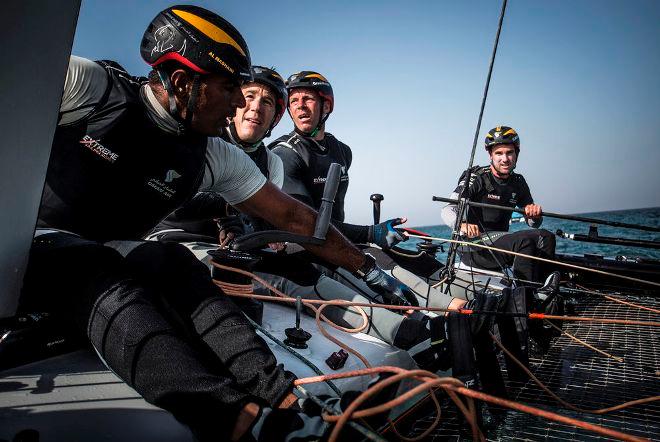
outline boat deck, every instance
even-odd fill
[[[583,346],[564,335],[553,340],[550,351],[541,358],[531,358],[531,371],[555,393],[568,402],[579,407],[592,409],[608,407],[625,402],[660,394],[660,335],[655,328],[645,326],[617,325],[573,322],[564,324],[565,331],[614,356],[624,358],[624,363],[611,359]],[[599,415],[574,412],[561,406],[538,387],[533,381],[529,380],[525,384],[506,382],[512,400],[636,436],[656,440],[660,439],[660,402],[633,406],[627,409]],[[515,411],[509,411],[486,433],[488,440],[527,440],[531,441],[580,440],[610,440],[597,434]],[[657,313],[621,304],[593,295],[577,295],[576,314],[583,317],[609,318],[648,321],[658,321],[660,317]],[[448,403],[443,409],[443,418],[438,427],[426,440],[439,441],[470,439],[469,432],[460,430],[461,424],[454,409]],[[652,297],[620,296],[622,300],[660,310],[660,299]],[[420,435],[435,417],[432,413],[414,424],[408,436]]]

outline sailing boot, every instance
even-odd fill
[[[547,277],[542,287],[536,290],[535,298],[539,300],[542,306],[550,302],[559,292],[559,286],[561,278],[561,273],[558,271],[554,271]]]
[[[543,286],[535,292],[531,298],[530,311],[552,315],[563,315],[565,303],[563,297],[559,291],[559,286],[561,275],[559,271],[553,271],[547,278]],[[546,353],[549,349],[552,338],[562,334],[549,323],[561,328],[563,324],[557,321],[544,320],[531,322],[529,328],[531,338],[530,345],[534,352],[538,351],[542,355]]]
[[[482,390],[500,397],[506,397],[506,390],[493,342],[490,337],[491,332],[500,312],[505,308],[507,301],[507,296],[502,292],[490,291],[485,289],[475,293],[474,298],[467,303],[463,308],[475,311],[469,317],[471,334],[475,355],[475,362]]]
[[[530,310],[539,313],[544,313],[548,315],[563,315],[565,311],[565,302],[564,298],[559,292],[559,285],[561,278],[561,273],[555,271],[550,274],[541,288],[537,290],[532,298]],[[547,353],[550,348],[550,342],[553,338],[561,335],[562,333],[549,324],[553,324],[561,329],[564,324],[560,321],[543,320],[530,323],[529,330],[531,340],[529,345],[542,354]]]

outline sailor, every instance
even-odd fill
[[[555,236],[547,230],[539,228],[542,222],[542,209],[540,205],[535,204],[523,175],[514,172],[520,152],[520,139],[516,131],[509,126],[497,126],[488,132],[485,139],[485,148],[489,155],[490,166],[474,166],[470,171],[469,184],[466,185],[466,172],[461,176],[457,187],[451,195],[452,199],[467,198],[471,201],[513,207],[520,207],[524,209],[527,224],[535,229],[508,233],[510,212],[486,208],[469,207],[466,221],[460,223],[460,231],[464,236],[494,247],[549,259],[554,259],[555,249]],[[523,284],[544,282],[543,266],[537,261],[509,254],[494,252],[479,248],[474,248],[462,255],[462,261],[468,265],[486,269],[501,270],[503,265],[512,268],[514,276]],[[454,227],[458,210],[456,204],[449,204],[442,209],[442,220],[450,227]],[[559,273],[552,273],[547,281],[548,286],[554,286],[558,283]]]
[[[357,244],[373,243],[383,248],[390,248],[407,238],[403,232],[395,227],[406,222],[405,218],[391,219],[376,225],[366,226],[345,223],[344,199],[349,185],[349,171],[352,161],[352,152],[350,147],[325,130],[325,123],[334,108],[334,95],[332,87],[326,77],[315,71],[302,71],[289,76],[286,85],[289,95],[287,110],[294,123],[294,131],[279,138],[268,146],[283,160],[285,174],[283,191],[310,206],[316,208],[320,208],[325,180],[331,163],[341,164],[341,177],[332,212],[332,222],[348,239]]]
[[[188,425],[199,440],[236,440],[240,437],[283,441],[292,429],[321,435],[322,421],[279,406],[292,400],[291,390],[294,375],[279,365],[263,340],[256,334],[239,309],[214,287],[207,269],[182,245],[138,240],[157,223],[201,189],[214,189],[229,203],[280,228],[303,235],[312,235],[317,214],[270,184],[246,154],[218,138],[229,117],[246,104],[240,86],[251,79],[249,48],[238,31],[219,15],[196,6],[174,6],[161,11],[149,25],[141,42],[141,56],[154,68],[147,79],[133,77],[113,61],[94,62],[72,56],[69,66],[38,221],[21,298],[23,311],[50,311],[90,342],[111,369],[151,403],[172,412],[177,419]],[[332,228],[323,247],[308,247],[324,259],[363,276],[370,275],[369,284],[375,292],[407,291]]]

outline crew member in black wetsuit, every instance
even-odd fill
[[[317,213],[283,193],[268,181],[243,152],[216,137],[236,110],[245,104],[240,84],[251,80],[249,49],[238,31],[220,16],[197,6],[173,6],[159,13],[146,30],[141,45],[141,55],[154,69],[147,79],[132,77],[114,62],[93,62],[73,56],[69,66],[33,245],[31,251],[21,301],[22,311],[50,311],[79,334],[85,334],[110,368],[150,402],[172,412],[176,418],[190,427],[199,440],[285,440],[290,432],[322,434],[322,420],[275,407],[292,400],[291,387],[294,376],[277,363],[264,341],[256,334],[239,309],[213,286],[208,270],[186,248],[174,243],[144,242],[139,239],[167,215],[202,189],[213,189],[242,211],[262,218],[279,228],[311,237]],[[408,291],[330,227],[324,247],[308,247],[320,257],[364,276],[375,291]]]
[[[466,187],[466,173],[462,175],[451,198],[465,197],[472,201],[512,207],[524,207],[526,222],[535,229],[508,233],[510,216],[510,212],[492,209],[470,207],[467,214],[467,220],[460,225],[461,233],[470,238],[480,238],[487,245],[553,260],[555,251],[555,236],[545,229],[538,229],[542,222],[542,209],[540,205],[535,204],[523,175],[514,172],[520,151],[520,139],[515,130],[506,126],[499,126],[488,131],[485,141],[485,148],[490,158],[490,166],[474,166],[471,170],[469,183]],[[537,261],[508,254],[494,252],[495,257],[486,249],[474,248],[462,255],[462,260],[467,264],[482,268],[500,270],[502,265],[512,267],[514,275],[524,283],[529,281],[538,283],[543,281],[543,266]],[[453,229],[458,211],[456,205],[451,204],[442,209],[442,217],[445,223]],[[547,283],[551,286],[558,284],[559,273],[553,273]]]
[[[395,227],[406,222],[406,218],[395,218],[376,225],[362,226],[345,223],[344,201],[349,182],[348,172],[352,162],[352,153],[350,148],[325,130],[325,122],[334,108],[334,94],[329,81],[321,74],[311,71],[303,71],[289,76],[286,84],[289,94],[288,111],[294,123],[294,129],[290,134],[280,137],[268,146],[283,160],[285,177],[282,190],[313,208],[320,208],[325,180],[331,163],[337,163],[342,166],[341,179],[333,207],[332,222],[348,239],[357,244],[373,243],[383,248],[389,248],[408,238]]]

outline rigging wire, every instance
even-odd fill
[[[626,301],[601,292],[590,290],[580,285],[576,285],[580,290],[582,292],[596,295],[601,296],[611,301],[625,305],[631,306],[639,309],[644,310],[650,311],[657,314],[660,314],[660,310],[649,307],[643,306]]]
[[[491,333],[489,332],[491,338],[499,349],[500,349],[508,356],[545,392],[563,406],[574,411],[591,414],[597,414],[599,415],[623,409],[636,405],[658,401],[660,400],[660,395],[630,401],[613,406],[599,409],[587,409],[576,406],[566,401],[554,393],[533,374],[522,362],[515,358],[511,352]]]
[[[544,319],[544,323],[555,329],[557,331],[585,347],[593,350],[607,357],[615,360],[618,362],[623,363],[624,359],[610,354],[593,346],[571,334],[562,329],[554,324],[550,321]]]
[[[567,267],[615,277],[641,283],[660,287],[660,283],[627,276],[584,267],[544,258],[512,251],[476,243],[465,241],[461,241],[449,239],[415,235],[409,233],[409,236],[429,240],[436,240],[474,247],[489,249],[500,252],[514,255]]]
[[[485,86],[476,128],[468,167],[466,171],[465,187],[462,193],[467,192],[469,186],[474,158],[484,111],[489,89],[493,69],[498,47],[500,35],[507,4],[507,0],[503,0],[495,39],[492,52]],[[464,214],[466,206],[464,202],[458,205],[457,215],[452,234],[452,239],[456,239],[460,230],[460,224]],[[446,270],[451,279],[454,264],[458,248],[453,245],[449,249],[446,265]]]

